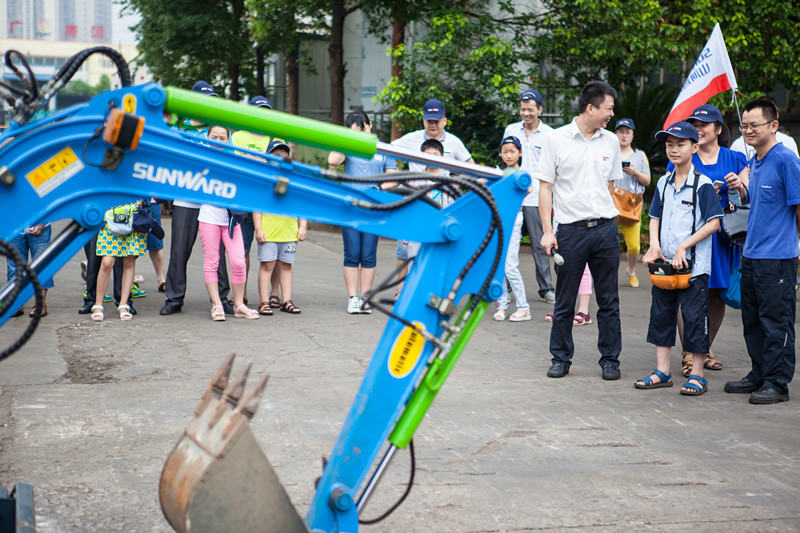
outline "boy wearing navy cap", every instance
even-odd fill
[[[647,342],[656,345],[657,366],[652,375],[637,381],[634,387],[641,389],[671,387],[670,354],[675,342],[677,311],[679,304],[684,323],[684,349],[692,354],[694,371],[680,391],[681,395],[698,396],[707,392],[707,381],[703,377],[703,365],[709,345],[708,324],[708,278],[711,268],[711,236],[719,227],[719,220],[723,214],[710,179],[696,171],[692,164],[692,156],[697,150],[698,134],[696,128],[686,122],[679,122],[656,134],[657,141],[666,142],[666,155],[676,168],[659,179],[650,209],[650,248],[641,261],[646,265],[659,259],[671,262],[674,269],[683,269],[691,265],[691,278],[689,287],[684,289],[663,289],[653,285]]]

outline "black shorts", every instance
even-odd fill
[[[709,348],[708,317],[708,275],[703,274],[692,279],[693,283],[687,289],[669,290],[652,286],[652,297],[647,342],[659,346],[674,346],[675,344],[678,305],[680,305],[684,326],[684,333],[683,346],[686,352],[703,354],[708,352]]]

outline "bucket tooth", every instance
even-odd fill
[[[174,530],[180,533],[217,533],[255,531],[267,533],[309,533],[307,528],[295,509],[272,467],[252,433],[249,422],[257,408],[266,386],[268,375],[261,377],[253,387],[245,393],[245,385],[250,366],[238,376],[230,378],[233,359],[232,353],[222,365],[203,396],[192,420],[188,423],[183,435],[166,460],[159,484],[159,495],[164,515]]]
[[[227,386],[235,358],[235,353],[230,353],[225,359],[223,363],[217,371],[203,395],[199,404],[194,415],[199,415],[208,405],[212,398],[220,398]]]

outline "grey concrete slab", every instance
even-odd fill
[[[744,376],[750,363],[743,345],[739,311],[729,310],[714,349],[726,367],[718,372],[707,371],[711,390],[700,398],[681,397],[678,387],[642,392],[631,385],[654,367],[655,349],[645,342],[650,297],[649,285],[642,274],[642,287],[630,290],[620,269],[623,330],[622,381],[602,382],[597,364],[596,324],[575,328],[576,356],[568,377],[547,379],[549,326],[542,317],[553,308],[537,299],[530,250],[522,247],[521,266],[535,320],[521,323],[495,322],[487,315],[415,437],[417,468],[414,488],[404,505],[380,525],[361,527],[364,532],[388,532],[657,531],[800,531],[800,417],[797,400],[774,406],[751,406],[746,397],[724,394],[723,383]],[[130,324],[117,320],[112,306],[106,305],[107,320],[99,325],[78,314],[82,288],[78,255],[56,277],[56,286],[48,296],[48,313],[35,336],[20,352],[0,364],[0,485],[23,481],[34,484],[39,531],[47,532],[119,531],[170,532],[158,503],[158,479],[166,457],[181,435],[206,384],[226,354],[232,351],[253,362],[253,373],[269,372],[272,378],[252,428],[302,516],[309,507],[322,455],[330,451],[386,320],[382,315],[348,315],[341,271],[341,239],[338,234],[312,231],[297,253],[294,300],[303,310],[298,316],[280,313],[254,321],[211,322],[203,283],[200,242],[196,244],[189,270],[190,285],[184,312],[166,317],[157,315],[164,296],[157,293],[149,260],[141,257],[136,269],[146,277],[147,297],[133,301],[139,313]],[[376,517],[402,494],[409,470],[408,452],[400,452],[363,516]],[[378,278],[393,270],[394,241],[380,242]],[[0,346],[7,346],[30,321],[22,317],[10,320],[0,331]],[[257,301],[255,271],[249,281],[251,306]],[[678,385],[679,356],[674,356],[672,368]]]

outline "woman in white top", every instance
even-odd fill
[[[637,194],[643,194],[646,187],[651,181],[651,177],[648,159],[643,151],[636,148],[633,142],[635,127],[633,120],[629,118],[623,118],[616,122],[615,131],[620,143],[620,155],[622,160],[623,179],[615,182],[615,187]],[[641,219],[634,223],[620,223],[620,228],[625,240],[627,252],[627,264],[626,273],[631,287],[639,287],[639,281],[634,270],[637,263],[640,250]]]
[[[243,300],[246,271],[244,248],[240,225],[234,225],[232,236],[228,231],[230,215],[227,209],[204,204],[200,208],[198,216],[198,232],[201,238],[204,258],[203,271],[205,284],[212,303],[211,316],[213,321],[224,321],[226,318],[219,294],[217,271],[219,263],[220,239],[224,245],[231,267],[231,282],[233,293],[234,317],[257,320],[259,316],[256,311],[245,306]],[[229,142],[229,131],[223,126],[210,126],[207,135],[209,139],[221,142]]]

